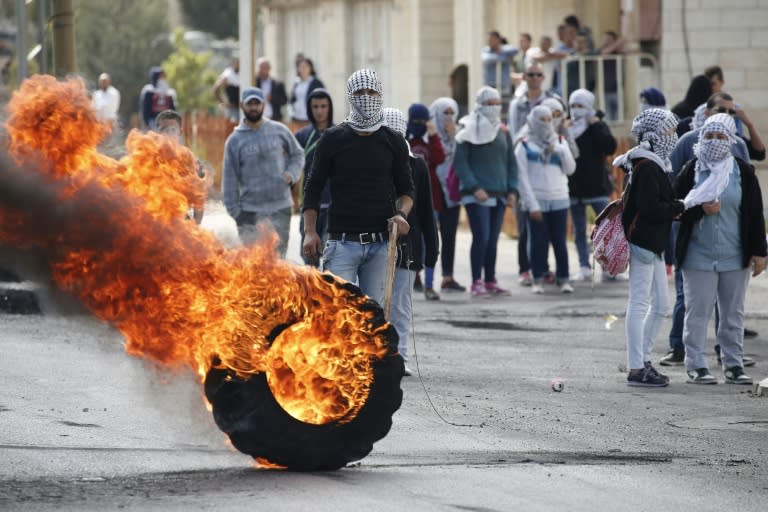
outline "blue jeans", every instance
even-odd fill
[[[574,238],[578,254],[580,267],[584,267],[591,268],[590,261],[590,257],[586,233],[586,207],[588,204],[596,215],[603,211],[609,202],[607,196],[587,199],[572,198],[570,207],[573,224]]]
[[[359,286],[362,292],[381,305],[383,304],[386,274],[387,252],[387,241],[363,244],[357,241],[328,240],[325,245],[321,262],[321,270],[327,270],[339,277]]]
[[[442,273],[443,278],[452,277],[453,275],[455,253],[456,235],[459,221],[459,217],[461,206],[446,207],[439,215],[440,243],[441,241],[440,253]]]
[[[569,281],[569,271],[568,254],[566,242],[568,208],[546,212],[542,212],[543,219],[539,221],[532,220],[529,215],[528,227],[530,252],[529,256],[533,275],[534,281],[541,281],[547,270],[547,261],[548,249],[550,242],[556,258],[556,277],[559,284]]]
[[[518,273],[522,274],[531,270],[528,254],[528,212],[522,208],[519,197],[515,207],[516,222],[518,230],[518,262],[519,268]]]
[[[628,357],[627,364],[629,369],[642,369],[645,362],[650,361],[654,343],[668,306],[667,278],[663,259],[651,251],[642,248],[633,244],[629,244],[630,250],[629,283],[629,296],[626,317],[626,330]]]
[[[470,258],[472,277],[473,282],[481,279],[484,271],[484,281],[490,282],[495,280],[495,269],[497,253],[497,244],[503,221],[505,209],[505,205],[498,201],[496,206],[490,207],[472,203],[465,206],[472,234],[472,241],[470,251]]]
[[[389,321],[394,327],[399,336],[398,351],[404,360],[408,361],[408,348],[412,326],[412,293],[414,280],[417,272],[398,267],[395,271]]]
[[[241,212],[236,220],[239,236],[244,246],[251,246],[258,242],[261,236],[259,225],[263,223],[270,225],[279,236],[278,251],[281,258],[285,258],[290,229],[291,209],[290,207],[271,212],[270,214],[260,214],[253,212]]]
[[[317,216],[316,227],[316,232],[324,244],[327,239],[328,215],[328,208],[320,208]],[[304,226],[304,218],[302,214],[300,217],[300,229],[301,239],[299,249],[301,253],[301,257],[305,264],[317,267],[319,264],[319,260],[311,260],[306,257],[303,250],[303,245],[305,237]]]
[[[680,268],[676,268],[674,273],[675,281],[676,300],[672,312],[672,325],[669,334],[669,342],[671,350],[680,352],[684,351],[683,336],[685,309],[683,275]],[[673,248],[675,245],[679,228],[679,222],[673,222],[670,232],[670,243]],[[665,252],[665,262],[667,261]]]

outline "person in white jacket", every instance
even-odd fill
[[[566,240],[567,220],[570,203],[567,177],[575,172],[575,162],[567,141],[555,133],[552,121],[552,111],[548,107],[541,105],[532,109],[527,118],[528,135],[520,141],[515,151],[518,168],[519,189],[524,209],[528,212],[529,244],[529,255],[533,277],[532,293],[543,293],[542,283],[547,266],[548,245],[551,243],[556,258],[556,281],[562,293],[573,293],[573,288],[569,282],[569,267]]]

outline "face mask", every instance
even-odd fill
[[[166,79],[159,79],[156,87],[158,91],[165,92],[169,89],[169,85]]]
[[[694,151],[697,157],[704,162],[708,163],[721,161],[727,158],[731,155],[731,140],[713,139],[709,139],[707,140],[703,140],[698,143]]]
[[[357,96],[351,95],[349,99],[351,106],[359,116],[366,120],[369,120],[375,117],[381,112],[383,101],[381,95],[374,95],[365,94]]]
[[[562,124],[563,119],[562,115],[559,117],[555,117],[553,113],[552,123],[553,127],[555,130],[559,129]]]
[[[413,136],[415,138],[422,138],[426,133],[427,129],[426,124],[410,122],[408,125],[408,132],[409,136]]]
[[[501,109],[501,105],[482,105],[477,109],[479,113],[485,117],[489,121],[493,124],[499,123],[500,119]]]
[[[678,140],[678,135],[674,131],[672,134],[659,136],[658,140],[654,142],[653,147],[653,152],[661,158],[663,159],[668,157],[673,150]]]
[[[589,114],[589,109],[588,109],[584,107],[571,107],[570,111],[572,119],[579,119],[586,118]]]
[[[542,121],[538,119],[534,119],[532,123],[529,123],[529,128],[532,138],[542,143],[547,145],[552,143],[555,137],[553,126],[551,122]]]
[[[641,101],[639,104],[639,112],[640,112],[653,107],[649,104]]]

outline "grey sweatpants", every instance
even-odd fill
[[[685,315],[683,335],[683,342],[685,346],[685,366],[687,371],[702,368],[708,368],[705,357],[707,330],[716,302],[720,309],[720,320],[717,332],[717,342],[721,348],[721,355],[724,368],[739,366],[743,367],[743,336],[745,295],[750,275],[750,269],[722,272],[682,269],[685,301]]]

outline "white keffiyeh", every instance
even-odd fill
[[[485,144],[489,143],[495,139],[501,124],[500,119],[501,105],[484,105],[485,102],[492,99],[500,99],[499,93],[494,89],[487,86],[480,88],[476,96],[475,109],[472,113],[464,117],[460,121],[462,127],[458,132],[455,138],[457,143],[468,142],[474,144]]]
[[[407,126],[407,121],[403,112],[395,108],[386,107],[382,110],[384,125],[396,132],[405,137]]]
[[[448,97],[442,97],[435,100],[430,106],[430,113],[433,120],[447,156],[452,155],[454,146],[454,136],[449,136],[445,129],[445,125],[449,118],[455,123],[458,116],[458,105],[456,101]],[[454,114],[444,114],[450,108]]]
[[[695,173],[695,182],[699,182],[702,174],[705,170],[709,170],[709,176],[699,183],[686,195],[684,202],[687,209],[708,202],[718,200],[720,196],[728,186],[730,174],[734,166],[734,159],[731,153],[732,146],[736,141],[735,136],[736,130],[734,120],[727,114],[716,114],[707,118],[699,135],[699,142],[694,145],[694,154],[697,158]],[[720,133],[727,135],[728,139],[705,139],[705,134]]]
[[[575,140],[585,132],[589,125],[589,119],[595,115],[594,104],[595,98],[593,93],[585,89],[577,89],[570,94],[569,101],[570,116],[572,120],[572,124],[569,129],[571,135]],[[580,104],[582,107],[575,107],[574,104]]]
[[[373,132],[379,129],[383,123],[382,111],[383,99],[383,87],[375,72],[369,69],[362,69],[353,73],[349,78],[347,84],[347,94],[350,105],[350,112],[345,122],[351,126],[354,130],[364,132]],[[376,95],[366,94],[354,95],[354,93],[363,89],[369,89],[379,93]]]

